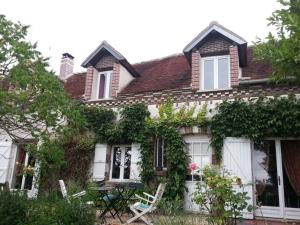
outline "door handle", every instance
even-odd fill
[[[280,187],[281,183],[280,176],[278,176],[278,184]]]

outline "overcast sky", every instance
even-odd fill
[[[217,21],[224,26],[242,36],[250,44],[257,37],[265,37],[270,30],[267,26],[266,18],[270,16],[272,12],[281,6],[274,0],[0,0],[0,14],[6,15],[8,19],[31,26],[28,37],[31,42],[38,42],[38,49],[46,56],[50,57],[50,66],[55,71],[59,71],[61,53],[68,52],[75,57],[75,73],[84,70],[80,65],[89,54],[100,44],[102,40],[106,40],[132,63],[154,59],[181,52],[188,43],[212,21]]]

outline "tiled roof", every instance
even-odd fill
[[[261,79],[269,77],[272,73],[272,68],[271,64],[266,62],[260,61],[255,60],[253,54],[253,47],[248,47],[247,50],[247,65],[246,67],[242,69],[242,77],[248,77],[253,80],[256,79]]]
[[[66,91],[73,99],[77,99],[79,100],[83,98],[83,95],[85,90],[85,86],[86,72],[82,72],[80,73],[76,73],[66,79],[64,86],[64,87]]]
[[[174,55],[160,59],[134,64],[133,66],[140,76],[131,82],[125,89],[121,91],[121,94],[137,93],[157,91],[163,90],[178,89],[190,86],[191,77],[191,73],[190,66],[186,58],[183,54],[177,54],[179,55]]]
[[[140,77],[135,78],[126,88],[121,91],[120,95],[133,94],[166,90],[189,88],[191,80],[191,71],[190,66],[184,54],[178,54],[163,58],[144,62],[131,65],[140,75]],[[247,50],[247,66],[242,69],[242,77],[247,77],[252,80],[266,78],[273,72],[270,64],[265,62],[257,61],[253,60],[253,50],[251,46]],[[85,80],[86,72],[75,74],[68,78],[65,84],[65,90],[75,99],[82,99],[85,87]]]

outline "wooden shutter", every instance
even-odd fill
[[[133,143],[131,147],[131,158],[130,175],[130,179],[135,180],[140,180],[140,165],[139,167],[138,163],[140,159],[140,144]]]
[[[4,142],[0,142],[0,183],[5,183],[7,180],[8,182],[8,177],[9,167],[11,156],[12,142],[8,141],[2,141]]]
[[[107,144],[96,144],[95,151],[94,161],[93,168],[93,180],[104,180],[105,176],[106,155],[107,149]]]
[[[244,185],[242,188],[237,185],[234,187],[238,191],[243,191],[247,192],[249,197],[248,204],[253,205],[254,201],[253,202],[252,169],[251,144],[250,139],[240,138],[227,138],[224,140],[223,155],[223,165],[233,176],[237,176],[241,178],[242,182]],[[253,218],[253,214],[245,211],[243,214],[244,218],[251,219]]]
[[[100,99],[104,98],[105,88],[105,78],[106,80],[105,74],[100,74],[100,76],[99,80],[100,78],[99,85],[98,98]]]

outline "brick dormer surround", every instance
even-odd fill
[[[193,53],[192,51],[191,62],[191,88],[194,90],[199,90],[200,86],[200,73],[201,57],[199,51],[194,51]]]
[[[113,69],[112,86],[112,97],[116,97],[118,93],[119,89],[120,73],[120,64],[116,62],[113,65]]]
[[[237,46],[230,46],[229,49],[230,61],[230,65],[231,87],[237,86],[239,83],[238,78],[239,80],[239,63],[238,50]]]
[[[112,68],[113,72],[112,79],[111,85],[112,83],[112,97],[116,97],[119,89],[120,71],[120,64],[113,59],[113,57],[107,56],[105,57],[104,57],[96,64],[95,68],[92,66],[88,67],[87,72],[86,78],[85,93],[85,100],[89,100],[91,99],[92,89],[93,83],[92,85],[93,80],[93,76],[97,74],[97,71],[111,70]]]
[[[200,85],[201,79],[201,56],[198,50],[191,53],[191,88],[194,90],[198,90],[202,86]],[[238,50],[237,46],[230,46],[229,48],[230,62],[230,78],[231,84],[230,82],[231,87],[237,86],[239,83],[238,78],[239,80],[239,65]]]
[[[87,69],[86,77],[85,88],[84,99],[86,100],[90,100],[91,98],[92,88],[93,76],[94,72],[94,68],[93,66],[89,66]]]

